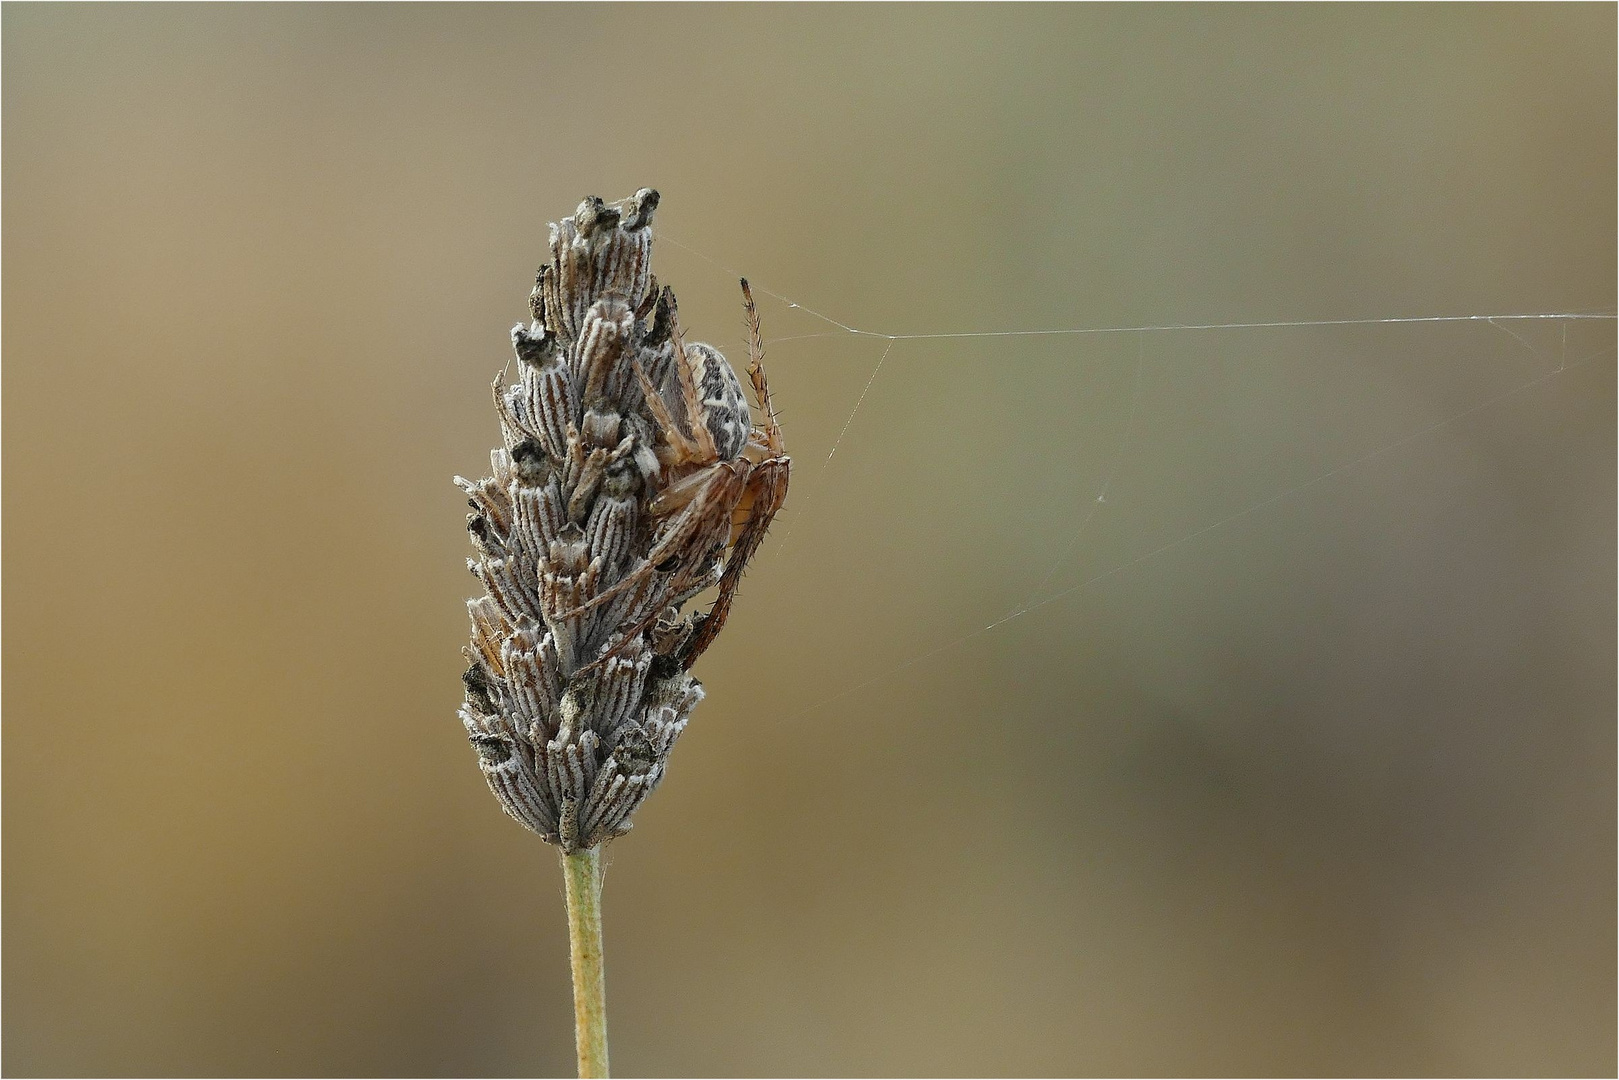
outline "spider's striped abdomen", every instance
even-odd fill
[[[752,425],[750,409],[738,377],[725,357],[711,346],[699,342],[685,346],[703,414],[701,419],[710,432],[721,460],[732,461],[740,456],[750,434]]]

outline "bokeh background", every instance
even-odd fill
[[[792,495],[719,643],[698,669],[710,691],[632,836],[610,848],[606,901],[613,1065],[622,1074],[1612,1074],[1615,1069],[1615,356],[1611,319],[913,340],[887,341],[843,333],[804,309],[880,334],[1613,310],[1615,297],[1615,7],[276,7],[7,5],[4,10],[4,1068],[7,1074],[566,1074],[573,1067],[564,920],[556,856],[498,811],[455,719],[470,580],[455,473],[479,475],[497,431],[488,396],[553,221],[586,195],[661,189],[659,274],[678,289],[691,336],[738,348],[737,270],[801,308],[765,298],[771,374],[797,463]]]

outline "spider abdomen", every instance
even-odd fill
[[[731,461],[740,456],[751,431],[751,414],[738,377],[726,358],[710,345],[694,343],[686,346],[686,355],[689,361],[702,412],[702,421],[711,434],[720,460]]]

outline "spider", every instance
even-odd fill
[[[682,670],[689,670],[723,628],[744,571],[786,498],[790,468],[762,364],[763,345],[758,314],[747,280],[741,280],[749,337],[748,373],[762,418],[761,426],[753,426],[749,406],[733,369],[717,351],[703,344],[684,345],[676,317],[670,319],[681,401],[691,430],[688,434],[638,363],[633,365],[650,412],[664,438],[657,452],[665,476],[673,478],[649,504],[656,530],[652,548],[642,563],[626,577],[576,610],[585,611],[643,582],[658,570],[674,570],[664,595],[673,598],[690,594],[715,567],[715,556],[725,551],[716,600],[708,612],[692,619],[670,654]],[[587,669],[603,664],[664,614],[666,601]]]

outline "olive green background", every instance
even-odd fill
[[[739,355],[737,273],[852,327],[884,334],[1613,310],[1615,295],[1615,7],[1514,7],[121,7],[10,5],[4,8],[4,1070],[9,1074],[564,1074],[573,1067],[560,876],[553,852],[499,813],[455,719],[470,580],[455,473],[479,475],[498,430],[488,396],[553,221],[587,195],[662,194],[658,251],[691,335]],[[710,691],[631,836],[609,848],[605,903],[613,1064],[621,1074],[1613,1074],[1615,1062],[1615,371],[1612,321],[1431,324],[899,341],[853,336],[765,296],[770,371],[796,463],[791,496],[719,642],[698,668]]]

